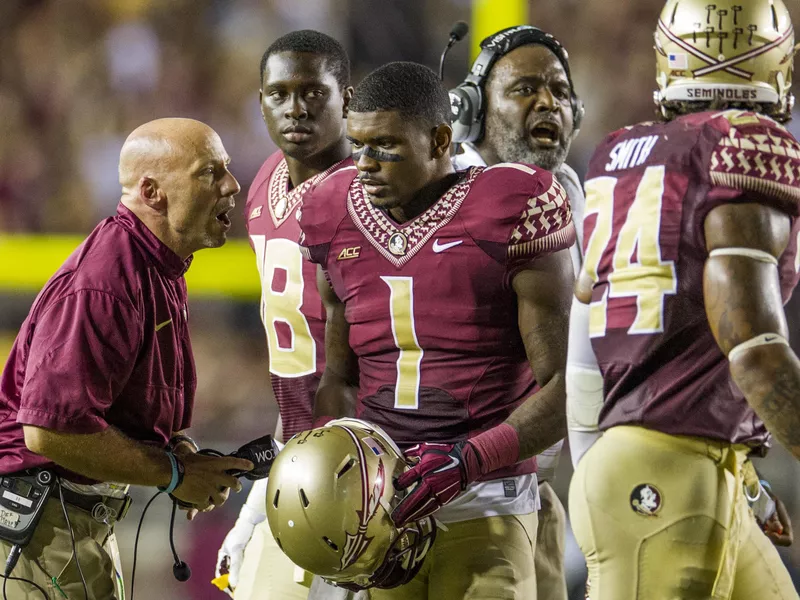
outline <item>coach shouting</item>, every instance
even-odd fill
[[[241,187],[228,169],[229,159],[218,135],[205,124],[187,119],[160,119],[141,126],[128,137],[121,151],[119,170],[122,195],[116,215],[101,222],[42,289],[23,324],[0,380],[0,505],[11,488],[22,506],[29,486],[15,484],[20,477],[50,468],[58,480],[34,533],[4,589],[14,599],[42,598],[34,583],[54,598],[122,599],[113,524],[125,515],[129,502],[127,484],[157,486],[201,510],[223,504],[230,489],[242,487],[226,470],[253,468],[248,460],[199,456],[192,441],[180,432],[190,425],[197,377],[188,332],[185,273],[196,250],[223,246],[230,224],[228,214]],[[0,506],[0,537],[15,523],[14,511]],[[13,544],[1,541],[3,555],[8,556]],[[75,555],[69,529],[74,533]]]

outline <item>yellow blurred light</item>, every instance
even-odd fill
[[[498,31],[512,26],[528,24],[528,0],[473,0],[471,32],[470,32],[472,48],[471,56],[473,60],[477,57],[480,51],[480,42],[486,37]]]
[[[0,235],[0,293],[37,293],[76,247],[84,240],[81,236]],[[229,240],[222,248],[197,252],[186,277],[190,298],[199,297],[256,301],[260,295],[260,284],[253,251],[245,240]]]

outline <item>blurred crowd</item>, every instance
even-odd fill
[[[232,168],[245,189],[271,148],[258,109],[258,66],[265,47],[283,32],[299,28],[317,28],[340,39],[351,54],[354,83],[373,68],[391,60],[415,60],[435,67],[452,22],[470,18],[470,0],[2,0],[0,10],[0,231],[85,232],[115,207],[119,193],[116,172],[117,154],[127,133],[144,121],[163,116],[187,116],[206,121],[219,132],[233,159]],[[607,131],[653,116],[652,90],[654,86],[653,29],[662,0],[530,0],[529,21],[555,34],[569,50],[576,87],[586,102],[587,116],[569,162],[581,173],[595,144]],[[470,43],[461,43],[452,51],[445,70],[448,85],[456,85],[467,71]],[[800,18],[800,6],[791,2],[789,8]]]
[[[278,36],[293,29],[316,28],[341,40],[350,53],[354,83],[379,64],[394,60],[414,60],[435,67],[453,21],[470,19],[471,0],[1,0],[0,5],[0,232],[86,234],[99,220],[112,213],[119,197],[116,164],[124,137],[139,124],[157,117],[182,116],[203,120],[219,132],[232,160],[231,169],[242,185],[239,207],[260,164],[274,150],[261,119],[258,103],[258,69],[262,52]],[[586,121],[568,162],[582,175],[593,148],[606,132],[653,116],[654,60],[653,31],[663,0],[529,0],[529,22],[553,33],[568,48],[576,88],[586,104]],[[203,444],[230,451],[274,425],[276,410],[263,390],[267,379],[263,336],[255,299],[251,303],[192,302],[192,330],[199,375],[195,433]],[[222,598],[209,586],[217,547],[244,500],[244,495],[190,526],[180,525],[178,543],[197,574],[186,587],[172,581],[167,547],[166,508],[157,508],[143,537],[137,588],[146,598]],[[800,469],[778,448],[761,466],[792,513],[799,518]],[[0,352],[2,356],[33,299],[0,290]],[[454,87],[469,69],[469,41],[455,46],[445,67],[445,83]],[[124,561],[129,568],[139,503],[119,531]],[[782,553],[800,581],[800,541],[795,548]],[[557,489],[564,498],[571,469],[565,456]],[[797,311],[790,307],[795,342],[800,338]],[[580,557],[574,556],[573,581],[580,579]],[[800,4],[788,3],[796,22],[800,22]],[[234,235],[244,235],[243,218],[234,223]],[[794,528],[800,535],[800,518]]]

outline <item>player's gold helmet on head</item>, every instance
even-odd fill
[[[435,536],[435,522],[431,517],[397,528],[389,515],[400,498],[396,496],[393,479],[408,468],[402,452],[379,427],[354,419],[340,419],[329,422],[326,426],[295,435],[278,455],[271,469],[267,488],[266,511],[271,530],[279,546],[292,562],[336,585],[355,590],[371,587],[390,588],[410,581],[418,571]]]
[[[782,0],[668,0],[660,16],[655,35],[658,89],[655,93],[655,100],[667,118],[676,112],[676,108],[686,103],[718,101],[736,103],[760,104],[765,114],[782,121],[790,119],[794,98],[789,91],[793,73],[794,35],[789,13]]]

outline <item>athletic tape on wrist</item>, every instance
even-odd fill
[[[480,463],[480,474],[483,475],[514,464],[519,461],[519,438],[515,429],[507,423],[503,423],[482,433],[468,441],[474,448]]]
[[[730,247],[712,250],[709,255],[710,257],[721,256],[741,256],[753,259],[758,261],[776,265],[778,264],[777,259],[770,253],[760,250],[742,247]]]
[[[728,354],[728,360],[732,361],[747,350],[755,347],[764,345],[781,344],[789,347],[788,341],[780,335],[775,333],[766,333],[757,336],[732,348]]]

